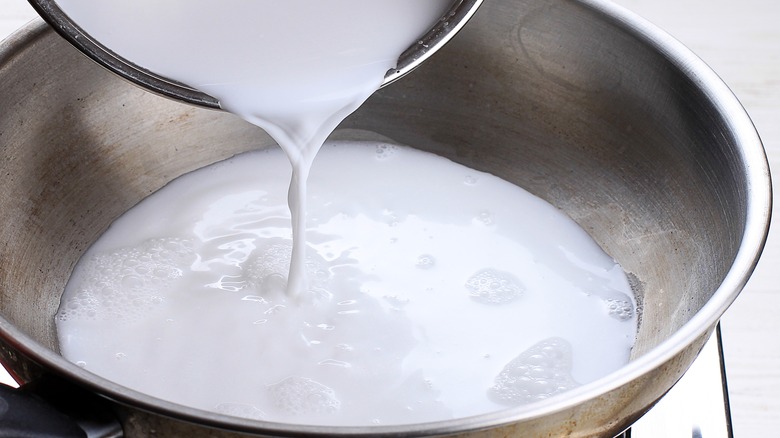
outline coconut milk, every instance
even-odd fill
[[[292,245],[285,189],[290,173],[284,154],[277,150],[248,153],[179,178],[123,215],[83,258],[68,285],[57,321],[63,355],[93,372],[144,393],[191,406],[241,416],[290,423],[357,425],[414,423],[474,415],[542,400],[605,375],[626,364],[636,329],[634,303],[623,271],[574,222],[550,205],[507,182],[427,153],[389,143],[332,143],[320,151],[310,181],[306,270],[310,286],[297,298],[284,293]]]

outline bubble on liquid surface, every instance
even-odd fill
[[[135,320],[164,301],[163,297],[173,281],[182,276],[194,260],[193,244],[189,239],[170,238],[149,239],[136,247],[122,248],[109,253],[97,254],[81,262],[80,270],[82,274],[74,284],[68,286],[69,292],[58,313],[59,321],[81,318],[122,322]]]
[[[602,300],[606,306],[607,311],[609,316],[623,322],[633,320],[636,312],[635,311],[633,300],[625,293],[612,289],[603,290],[589,291],[594,295]]]
[[[464,178],[464,184],[468,185],[469,186],[473,186],[477,184],[479,180],[477,176],[471,175],[466,175]]]
[[[293,376],[267,387],[268,392],[272,399],[275,406],[280,410],[290,415],[330,414],[336,412],[340,409],[341,403],[332,389],[309,378]]]
[[[609,316],[620,321],[630,321],[634,316],[634,306],[630,299],[626,295],[626,299],[614,298],[610,298],[605,301],[607,305]]]
[[[494,224],[494,220],[493,215],[490,211],[486,210],[484,210],[479,212],[477,216],[475,217],[475,221],[480,224],[487,226],[490,226]]]
[[[634,305],[628,300],[607,299],[607,307],[609,310],[609,316],[613,317],[619,321],[628,321],[634,317]]]
[[[526,289],[516,277],[509,273],[493,269],[485,269],[478,272],[472,276],[466,281],[465,286],[469,291],[471,297],[476,301],[488,304],[506,304],[514,301],[521,297]]]
[[[245,271],[251,285],[263,293],[274,291],[285,291],[287,284],[287,279],[289,272],[292,250],[292,241],[275,239],[276,241],[265,246],[260,246],[256,251],[257,255],[248,259]],[[309,290],[327,290],[327,285],[331,278],[331,274],[328,268],[328,264],[321,256],[308,254],[305,261],[306,276]]]
[[[262,420],[266,418],[266,414],[261,410],[254,406],[246,404],[234,403],[220,403],[213,408],[215,412],[231,416],[252,419]]]
[[[396,154],[398,148],[396,145],[388,144],[378,144],[376,147],[376,155],[377,159],[381,160],[385,160],[391,157]]]
[[[434,257],[428,254],[424,254],[419,256],[415,264],[416,267],[420,269],[430,269],[434,267],[436,262]]]
[[[489,397],[497,403],[513,406],[525,404],[545,399],[573,388],[580,385],[571,377],[572,359],[571,345],[564,339],[553,337],[540,342],[530,348],[508,363],[495,379],[494,384],[488,391]]]
[[[283,242],[273,243],[264,248],[257,250],[258,254],[256,258],[250,262],[247,269],[249,277],[256,283],[263,283],[268,277],[275,276],[286,278],[289,271],[292,248],[292,241],[281,241]]]

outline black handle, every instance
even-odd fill
[[[52,376],[48,376],[17,389],[0,384],[0,438],[37,438],[41,437],[64,438],[111,438],[123,436],[121,426],[105,400],[73,384]]]

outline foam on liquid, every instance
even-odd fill
[[[124,215],[84,256],[67,287],[56,320],[63,356],[100,375],[145,393],[182,404],[248,418],[307,424],[400,424],[472,415],[541,400],[603,376],[626,363],[636,328],[634,301],[622,270],[578,227],[555,209],[511,184],[440,158],[389,143],[331,145],[311,164],[326,136],[379,86],[399,55],[441,16],[449,0],[328,0],[125,1],[58,0],[58,4],[92,36],[122,56],[153,71],[196,87],[220,100],[224,108],[267,130],[285,150],[249,153],[180,178]]]
[[[82,259],[67,288],[57,322],[63,354],[88,369],[121,384],[167,400],[234,415],[284,422],[318,424],[398,424],[474,415],[544,399],[608,374],[626,363],[636,330],[634,302],[622,269],[579,227],[556,209],[512,184],[421,151],[386,143],[332,143],[321,150],[310,181],[306,268],[311,286],[296,300],[286,295],[284,287],[292,247],[285,190],[290,173],[280,150],[251,152],[179,178],[122,216]]]

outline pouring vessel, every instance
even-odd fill
[[[187,103],[214,109],[222,108],[219,100],[195,88],[154,72],[123,57],[93,37],[66,14],[54,0],[28,0],[37,13],[46,21],[64,38],[80,51],[102,66],[133,83],[155,93]],[[469,20],[481,5],[483,0],[453,0],[443,15],[431,28],[400,55],[396,67],[386,73],[382,86],[389,85],[415,69],[447,43]],[[141,26],[136,32],[144,32]],[[208,62],[204,56],[203,63]],[[183,12],[182,17],[188,17]],[[133,38],[133,34],[126,37]]]

